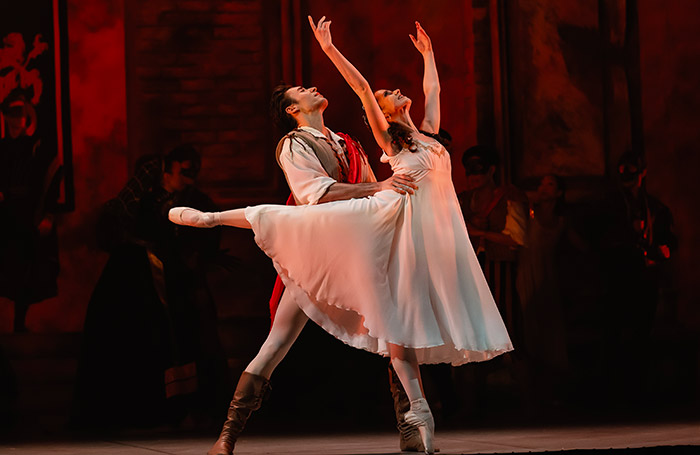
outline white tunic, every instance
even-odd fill
[[[279,159],[282,168],[285,174],[291,190],[300,204],[316,204],[325,194],[330,186],[336,182],[324,169],[313,150],[301,141],[293,141],[287,138],[283,144]],[[347,158],[343,152],[341,144],[345,141],[332,131],[328,129],[335,150],[339,158],[347,165]],[[369,165],[365,163],[361,171],[361,182],[374,182],[376,179]],[[314,128],[305,126],[299,128],[322,140],[326,140],[324,134]]]
[[[470,243],[451,179],[450,157],[442,146],[434,141],[427,143],[416,141],[419,149],[415,153],[405,150],[392,157],[383,156],[382,160],[390,163],[394,172],[412,176],[419,187],[413,196],[401,195],[393,191],[382,191],[371,197],[296,207],[265,205],[246,208],[246,216],[253,228],[257,244],[269,256],[287,288],[284,297],[292,297],[309,318],[340,340],[352,346],[388,356],[388,343],[415,348],[419,363],[451,363],[455,365],[488,359],[513,349],[511,342]]]

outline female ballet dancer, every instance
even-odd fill
[[[384,153],[382,161],[390,163],[394,172],[412,176],[419,187],[412,196],[382,190],[371,197],[297,207],[264,205],[213,213],[204,213],[185,207],[172,208],[168,217],[175,223],[201,227],[223,225],[253,229],[256,243],[270,258],[295,302],[309,318],[346,344],[389,357],[412,404],[405,420],[419,428],[426,453],[433,453],[434,420],[422,392],[419,363],[450,363],[454,365],[486,360],[513,349],[511,342],[470,243],[452,182],[450,156],[441,144],[418,131],[410,116],[411,100],[396,90],[380,90],[373,93],[364,77],[332,44],[329,21],[323,17],[316,25],[309,16],[310,24],[321,47],[361,100],[374,136]],[[439,83],[430,38],[416,21],[416,36],[410,38],[425,60],[424,84],[426,115],[420,127],[429,134],[439,131]]]

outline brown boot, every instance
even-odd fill
[[[410,409],[410,401],[396,373],[390,363],[388,370],[389,376],[390,390],[393,398],[395,413],[397,421],[397,427],[400,433],[400,450],[405,451],[424,452],[424,447],[418,427],[410,424],[405,420],[405,415]]]
[[[260,408],[263,398],[270,388],[269,381],[265,378],[261,376],[245,372],[241,375],[228,411],[227,419],[220,434],[219,438],[212,448],[208,451],[208,455],[231,455],[238,437],[242,431],[251,413]]]

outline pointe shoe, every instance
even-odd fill
[[[217,212],[204,212],[188,207],[177,207],[170,209],[168,216],[169,220],[176,224],[204,228],[211,228],[219,225],[218,214]]]
[[[418,428],[423,443],[424,449],[426,454],[434,454],[435,452],[433,441],[434,429],[434,420],[427,402],[424,398],[423,398],[412,401],[410,409],[405,415],[405,421],[410,424]]]

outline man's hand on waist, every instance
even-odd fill
[[[390,189],[395,191],[400,194],[413,194],[418,187],[414,182],[414,179],[410,176],[403,174],[396,174],[383,181],[379,182],[380,190],[378,191],[388,190]]]

